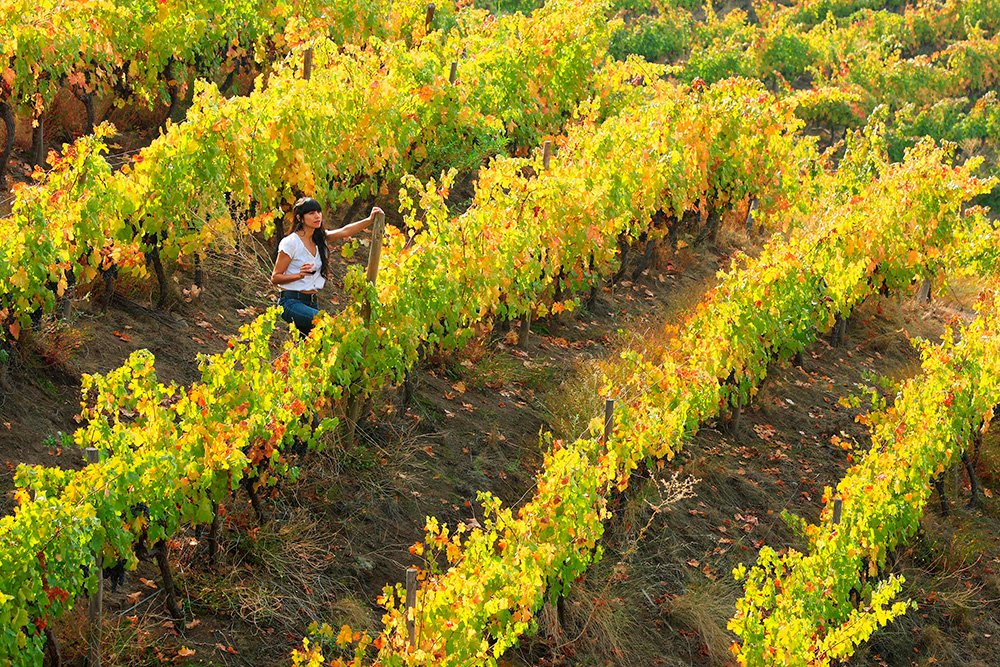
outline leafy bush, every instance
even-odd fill
[[[672,61],[689,49],[693,34],[693,20],[689,13],[678,11],[658,16],[642,15],[635,21],[613,35],[610,47],[610,54],[617,59],[622,60],[633,54],[638,55],[652,62]]]

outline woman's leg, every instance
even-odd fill
[[[279,302],[283,309],[282,318],[287,322],[293,323],[296,327],[303,335],[307,335],[311,330],[313,326],[313,320],[319,310],[301,301],[293,299],[283,299]]]

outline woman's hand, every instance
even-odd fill
[[[376,214],[380,214],[384,215],[384,214],[383,210],[379,207],[377,206],[373,206],[373,207],[370,214],[369,219],[373,221],[376,215]]]
[[[307,275],[311,275],[315,272],[314,263],[303,263],[300,269],[299,276],[301,278]]]

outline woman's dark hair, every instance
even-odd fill
[[[304,215],[311,212],[318,211],[322,212],[322,208],[318,201],[310,197],[302,197],[295,202],[293,209],[293,222],[292,233],[296,232],[300,230],[304,227]],[[326,233],[322,225],[313,232],[312,238],[317,248],[322,264],[322,273],[323,277],[329,279],[330,264],[328,261],[328,251]]]

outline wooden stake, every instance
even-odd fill
[[[551,140],[546,140],[543,144],[543,169],[547,170],[549,169],[552,151],[552,144]]]
[[[311,47],[305,51],[303,58],[303,80],[310,80],[313,66],[314,49]]]
[[[370,286],[376,284],[381,255],[385,221],[384,213],[376,213],[372,230],[372,237],[366,273],[366,279]],[[346,409],[347,429],[347,445],[353,445],[355,438],[357,423],[363,412],[362,408],[366,397],[359,394],[354,394],[349,397]],[[370,299],[366,296],[361,309],[361,314],[366,325],[370,323],[372,311],[372,306]]]
[[[415,616],[415,610],[417,587],[417,578],[418,570],[414,567],[409,567],[406,571],[406,597],[407,623],[408,643],[410,648],[415,647],[416,643]]]
[[[449,83],[453,85],[457,81],[458,66],[457,61],[452,61],[451,65],[449,77]]]
[[[97,553],[95,560],[97,579],[97,588],[89,597],[88,602],[88,658],[87,663],[88,667],[101,667],[101,645],[103,601],[103,558],[101,553]],[[85,448],[86,461],[90,465],[99,463],[99,453],[97,448]]]
[[[839,525],[841,520],[842,512],[842,499],[839,497],[835,497],[833,500],[833,514],[832,518],[834,525]]]
[[[924,278],[917,292],[917,301],[920,303],[929,303],[932,299],[932,284],[930,278]]]
[[[75,295],[75,276],[71,271],[66,273],[67,286],[62,297],[60,297],[59,308],[60,318],[64,319],[68,319],[72,316],[73,308],[72,310],[73,299]]]
[[[384,213],[376,213],[374,222],[369,256],[367,268],[366,278],[369,284],[374,285],[376,282],[380,261],[382,249],[382,242],[385,222]],[[367,298],[362,307],[362,316],[367,324],[371,315],[371,305]]]
[[[609,438],[614,426],[614,399],[606,399],[605,405],[604,428],[601,440],[602,446],[606,447]]]
[[[436,6],[434,3],[429,3],[426,8],[425,23],[425,28],[429,31],[432,22],[435,14]]]
[[[46,156],[44,137],[44,125],[42,117],[37,117],[37,125],[33,128],[32,135],[32,143],[30,155],[31,165],[44,167]]]

